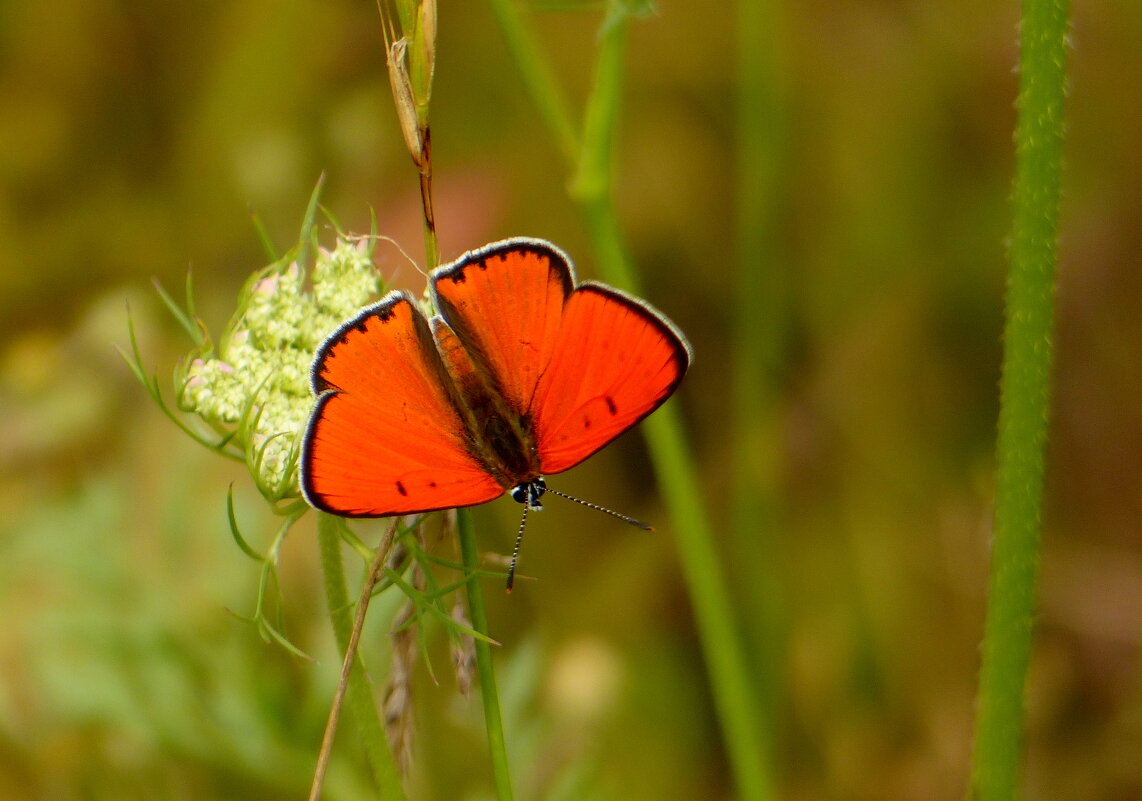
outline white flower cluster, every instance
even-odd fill
[[[290,257],[255,274],[241,294],[238,309],[215,354],[211,349],[190,361],[180,395],[180,406],[222,430],[234,430],[260,489],[275,499],[297,494],[295,471],[299,440],[314,402],[308,379],[316,348],[343,320],[375,298],[380,290],[380,279],[372,264],[372,240],[340,237],[332,251],[319,247],[310,278],[312,289],[305,289],[303,269]]]

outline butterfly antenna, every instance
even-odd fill
[[[524,503],[521,521],[511,558],[508,573],[506,587],[506,592],[511,594],[513,587],[515,573],[524,533],[529,505]]]
[[[654,531],[653,526],[609,509],[567,494],[547,487],[546,491],[580,504],[587,507],[607,514],[618,519],[647,531]],[[526,507],[525,509],[525,519],[526,517]],[[522,535],[522,525],[521,527],[521,537]]]

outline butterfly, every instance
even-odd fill
[[[547,240],[514,237],[473,250],[429,274],[430,293],[438,315],[428,319],[409,292],[394,290],[341,325],[318,347],[310,381],[317,399],[302,442],[300,473],[302,494],[314,508],[346,517],[382,517],[482,504],[508,492],[527,509],[539,510],[547,477],[581,463],[658,408],[677,389],[692,359],[692,349],[680,329],[646,302],[600,282],[576,280],[570,259]]]

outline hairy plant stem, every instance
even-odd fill
[[[969,797],[986,801],[1010,801],[1018,796],[1023,730],[1023,699],[1032,641],[1035,587],[1041,536],[1041,515],[1051,362],[1066,81],[1067,0],[1025,0],[1021,27],[1020,66],[1013,219],[1010,254],[998,436],[994,532]]]

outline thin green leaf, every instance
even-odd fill
[[[324,171],[319,177],[308,203],[299,237],[296,260],[300,267],[307,263],[310,238],[314,228],[320,195],[325,179]]]
[[[302,497],[292,497],[290,498],[284,498],[274,501],[271,507],[275,516],[284,517],[292,517],[296,520],[301,518],[305,514],[312,508]]]
[[[345,523],[343,518],[335,516],[337,520],[341,521],[339,529],[339,533],[343,541],[355,552],[362,558],[366,565],[370,564],[375,555],[374,551],[363,542],[356,535]]]
[[[131,352],[129,356],[121,347],[117,349],[133,373],[159,408],[161,412],[188,436],[208,448],[228,457],[240,460],[242,455],[225,450],[233,434],[224,436],[220,441],[214,441],[192,428],[168,406],[162,394],[157,376],[146,374],[132,317],[128,306],[128,329]]]
[[[343,230],[344,230],[339,221],[330,209],[323,205],[319,204],[318,208],[323,216],[325,217],[331,227],[340,235]]]
[[[227,492],[227,516],[231,535],[240,549],[248,556],[255,561],[262,563],[266,561],[265,557],[255,551],[248,543],[241,533],[236,516],[233,499],[233,484],[231,483]]]
[[[132,330],[131,335],[134,353],[133,357],[127,355],[121,348],[117,348],[130,368],[164,415],[188,436],[200,444],[229,458],[241,460],[243,455],[224,450],[232,435],[228,435],[218,442],[214,441],[192,428],[177,414],[168,406],[162,395],[156,376],[145,374],[139,361],[140,357],[137,345],[134,340],[134,334]]]
[[[173,299],[158,280],[154,279],[152,283],[157,293],[170,313],[177,321],[190,338],[194,341],[196,346],[203,344],[202,329],[199,323]],[[188,274],[188,293],[190,279]]]
[[[185,300],[186,306],[185,305],[186,315],[197,322],[201,330],[205,333],[205,327],[197,316],[194,299],[193,286],[193,271],[188,269],[186,274],[185,291],[186,296]]]
[[[305,652],[295,645],[272,625],[262,618],[260,622],[260,629],[264,630],[271,640],[276,643],[295,656],[312,663],[317,664],[317,660]]]
[[[267,257],[267,260],[272,263],[277,262],[279,257],[271,237],[262,219],[256,212],[251,210],[251,219]]]

